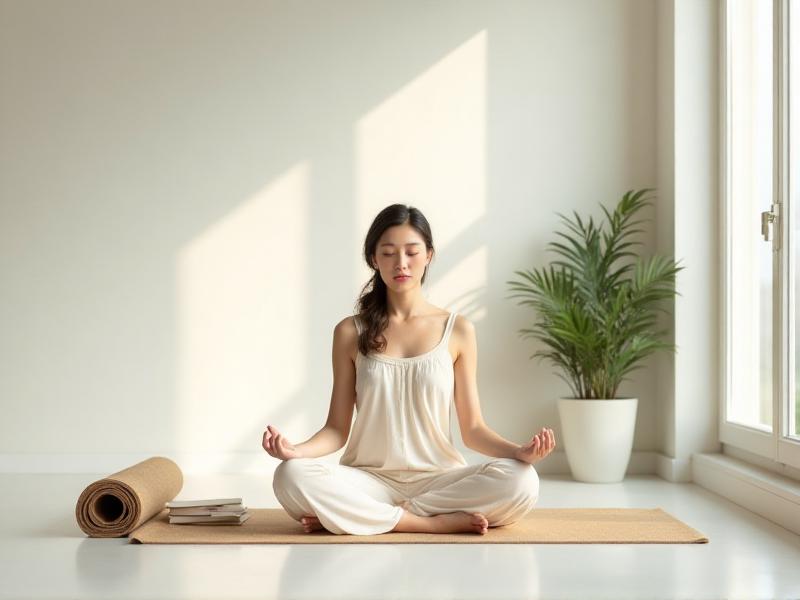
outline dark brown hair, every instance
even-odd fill
[[[384,231],[391,227],[408,223],[420,234],[426,244],[426,252],[434,249],[430,225],[424,215],[416,208],[401,204],[393,204],[380,211],[373,221],[367,233],[363,247],[364,257],[368,265],[373,271],[373,276],[363,287],[356,303],[356,314],[362,326],[358,341],[358,350],[366,356],[370,351],[383,352],[387,342],[382,333],[388,325],[387,294],[386,286],[373,262],[373,256],[376,251],[377,244]],[[429,265],[427,265],[420,282],[425,283]]]

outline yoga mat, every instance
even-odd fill
[[[75,509],[76,518],[81,529],[90,537],[124,537],[155,515],[165,509],[165,503],[175,498],[183,486],[183,475],[177,464],[166,457],[152,457],[123,470],[91,483],[79,496]]]
[[[168,523],[168,508],[129,535],[132,543],[171,544],[268,544],[401,543],[522,543],[577,544],[600,543],[614,544],[629,543],[708,543],[708,538],[660,509],[616,508],[584,508],[534,509],[523,519],[513,524],[489,529],[485,535],[474,533],[442,534],[392,532],[372,536],[338,535],[322,530],[306,533],[299,522],[295,521],[282,509],[251,508],[252,517],[240,525],[215,525],[211,526],[174,524]]]

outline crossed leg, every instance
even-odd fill
[[[497,459],[481,464],[445,471],[426,480],[413,497],[404,501],[404,493],[381,479],[379,473],[370,473],[351,467],[327,463],[314,459],[289,459],[276,469],[273,485],[276,496],[288,513],[302,524],[306,533],[325,528],[335,534],[349,533],[367,535],[390,531],[443,533],[456,532],[473,532],[484,535],[489,528],[514,522],[534,506],[538,497],[538,476],[532,466],[514,459]]]
[[[396,490],[366,472],[353,467],[335,464],[312,458],[296,458],[283,461],[276,468],[273,479],[273,489],[278,500],[289,515],[310,530],[318,529],[316,520],[320,526],[335,534],[371,535],[391,531],[402,516],[403,509],[396,505],[404,499]]]
[[[539,481],[538,474],[533,466],[515,459],[497,458],[484,463],[448,470],[430,478],[405,504],[404,508],[414,515],[423,516],[455,514],[460,512],[472,515],[480,515],[488,521],[486,527],[497,527],[512,523],[520,519],[535,506],[539,496]]]

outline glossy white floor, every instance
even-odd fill
[[[348,598],[485,598],[495,600],[506,598],[800,598],[800,537],[694,484],[672,484],[656,476],[632,476],[619,484],[589,484],[573,482],[568,476],[542,476],[539,507],[660,507],[710,537],[710,544],[678,545],[436,545],[200,545],[166,546],[129,544],[127,539],[89,539],[80,531],[74,518],[74,505],[82,488],[103,475],[14,475],[0,475],[0,485],[4,498],[0,526],[0,598],[223,598]],[[276,507],[269,482],[250,476],[187,476],[180,497],[241,496],[249,507]]]

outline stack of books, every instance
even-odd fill
[[[175,501],[167,502],[166,506],[169,510],[169,524],[243,524],[251,515],[243,504],[241,498],[226,498],[224,499],[208,499]]]

